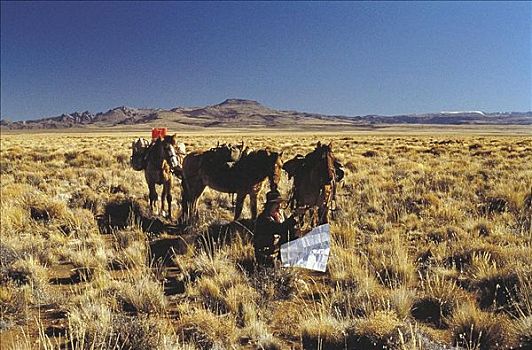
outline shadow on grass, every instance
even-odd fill
[[[105,205],[103,214],[96,216],[99,229],[102,234],[111,234],[113,230],[136,226],[140,227],[142,231],[154,235],[158,235],[164,232],[168,229],[172,230],[172,225],[165,223],[161,219],[150,214],[147,207],[137,199],[129,197],[117,196]]]

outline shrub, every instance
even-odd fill
[[[116,347],[120,349],[142,350],[161,349],[166,345],[167,348],[176,348],[178,344],[176,336],[171,326],[167,320],[163,318],[158,318],[145,316],[131,317],[120,315],[113,316],[113,331],[116,338]]]
[[[453,337],[453,345],[460,346],[470,349],[475,349],[477,348],[481,350],[499,349],[508,343],[508,321],[500,316],[481,311],[471,304],[463,304],[453,315],[450,321],[450,325]]]
[[[347,329],[347,348],[354,349],[378,349],[397,348],[402,340],[407,334],[405,325],[400,321],[395,313],[391,311],[377,311],[366,318],[356,319]]]
[[[87,187],[76,191],[73,193],[69,201],[69,205],[72,207],[76,207],[90,210],[92,212],[95,214],[101,210],[102,203],[102,199],[91,189]]]
[[[65,163],[72,167],[97,167],[99,168],[110,167],[115,161],[109,152],[103,150],[89,149],[91,150],[75,151],[69,151],[64,154],[65,159]]]
[[[369,150],[364,152],[363,151],[362,156],[367,157],[377,157],[379,155],[377,151],[371,150]]]
[[[518,348],[523,349],[528,349],[532,348],[532,316],[525,316],[514,321],[514,333],[517,339],[518,344]]]
[[[448,325],[448,319],[461,301],[468,299],[465,294],[456,284],[456,283],[438,275],[432,275],[427,277],[423,284],[423,290],[420,296],[417,297],[412,305],[411,312],[412,316],[417,320],[430,324],[438,328],[446,328]]]
[[[200,308],[191,310],[188,314],[183,315],[179,321],[176,329],[179,336],[187,342],[194,343],[200,349],[212,349],[216,346],[224,346],[228,347],[235,343],[237,335],[237,329],[232,319],[228,318],[221,318],[210,312]]]
[[[106,304],[92,300],[86,300],[83,304],[76,307],[71,308],[68,314],[68,330],[71,346],[77,349],[93,348],[97,349],[104,348],[114,337],[114,328],[113,315],[111,310]]]
[[[61,219],[66,217],[70,214],[65,204],[61,202],[51,200],[47,198],[43,195],[28,195],[25,199],[25,206],[27,209],[31,218],[34,220],[44,222],[48,222],[54,219]]]
[[[429,232],[427,236],[428,240],[433,242],[438,243],[449,241],[454,241],[458,240],[464,236],[464,231],[459,228],[452,226],[447,226],[449,227],[437,229]]]
[[[164,294],[164,290],[162,284],[157,281],[154,281],[149,275],[136,278],[130,282],[120,282],[115,285],[116,290],[115,291],[117,297],[122,306],[122,310],[134,313],[159,314],[164,313],[168,304]]]
[[[344,349],[346,345],[345,334],[346,325],[329,315],[321,315],[318,317],[314,317],[303,320],[300,326],[303,349],[339,349],[337,350]]]
[[[29,297],[26,289],[24,289],[12,282],[9,282],[0,284],[0,313],[3,317],[0,321],[0,331],[3,331],[15,324],[22,324],[26,319],[28,308]]]
[[[48,283],[48,276],[47,271],[32,255],[23,259],[20,259],[16,261],[8,268],[7,273],[7,277],[11,280],[17,284],[22,285],[30,285],[36,289],[43,289]]]
[[[479,305],[482,309],[494,308],[494,310],[498,310],[502,309],[509,310],[513,309],[513,303],[518,299],[519,279],[516,272],[506,269],[502,269],[489,275],[474,281],[472,283],[469,287],[469,289],[476,292]]]
[[[107,254],[104,249],[100,247],[97,251],[93,249],[84,249],[71,252],[68,254],[75,271],[73,278],[77,281],[91,281],[98,275],[105,274],[108,259]]]
[[[295,294],[296,290],[297,271],[293,269],[279,268],[281,269],[269,268],[263,268],[265,269],[260,269],[251,276],[250,277],[250,283],[264,301],[269,300],[286,300],[290,298]]]

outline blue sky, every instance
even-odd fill
[[[96,112],[119,106],[172,108],[178,106],[201,106],[218,103],[227,98],[249,98],[275,108],[344,115],[420,113],[447,110],[532,111],[532,2],[463,2],[155,2],[1,2],[1,116],[12,120],[37,118],[84,110]]]

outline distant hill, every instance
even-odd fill
[[[142,109],[123,106],[94,114],[87,111],[83,112],[75,112],[58,116],[33,120],[12,122],[4,120],[0,122],[1,129],[39,129],[88,128],[131,126],[145,127],[158,126],[166,126],[177,129],[232,128],[281,128],[314,129],[324,127],[346,128],[355,127],[373,127],[380,124],[399,124],[490,125],[532,125],[532,112],[485,113],[478,111],[466,111],[433,113],[413,115],[382,116],[378,115],[356,116],[352,117],[344,116],[335,116],[301,112],[276,110],[265,106],[256,101],[241,99],[228,99],[219,104],[196,108],[177,107],[169,110],[144,108]]]
[[[445,112],[414,115],[382,116],[372,115],[360,117],[354,117],[351,119],[367,122],[374,124],[384,123],[389,124],[432,124],[455,125],[509,125],[532,125],[532,112],[524,112],[486,113],[475,111],[471,112],[465,111],[463,112]]]

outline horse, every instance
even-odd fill
[[[233,162],[227,151],[218,147],[207,151],[198,151],[189,153],[184,159],[183,164],[182,195],[182,212],[180,221],[188,224],[191,218],[198,219],[197,205],[199,198],[207,186],[220,192],[237,194],[234,216],[234,221],[238,220],[241,214],[245,198],[249,195],[251,208],[252,220],[257,218],[257,198],[265,180],[269,179],[270,189],[276,189],[280,179],[282,166],[282,154],[265,149],[254,151],[244,150],[239,159]],[[238,147],[243,150],[243,146]]]
[[[317,218],[312,214],[312,225],[329,223],[329,204],[333,200],[335,195],[337,182],[341,181],[344,173],[339,162],[335,159],[332,149],[332,142],[327,145],[318,142],[316,148],[305,156],[299,155],[284,163],[283,168],[287,173],[290,179],[294,178],[291,198],[288,200],[293,209],[301,207],[305,207],[310,209],[314,212],[316,207],[318,209]],[[300,222],[303,222],[304,214],[300,215]]]
[[[177,134],[165,136],[164,138],[157,138],[149,147],[145,156],[145,165],[144,172],[149,191],[149,202],[152,213],[156,213],[158,197],[156,189],[156,185],[163,185],[163,189],[161,195],[161,213],[164,213],[164,203],[166,199],[168,210],[168,218],[171,219],[172,207],[172,195],[171,190],[173,182],[173,178],[172,173],[174,172],[179,175],[179,163],[175,149],[182,151],[184,145],[177,143]]]

